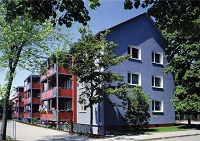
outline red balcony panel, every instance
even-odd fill
[[[52,90],[48,90],[48,91],[42,93],[41,95],[41,99],[47,99],[52,97],[53,95],[53,88]]]
[[[33,83],[32,86],[32,88],[36,89],[40,89],[40,84],[36,83]]]
[[[27,84],[24,88],[24,92],[31,88],[31,83]]]
[[[32,98],[32,103],[40,103],[40,98]]]
[[[53,113],[51,112],[42,112],[41,115],[41,119],[44,120],[53,120]]]
[[[25,114],[24,112],[24,118],[30,118],[30,112],[26,112]]]
[[[32,118],[40,118],[40,113],[38,112],[34,112],[36,113],[32,113]]]
[[[26,105],[30,103],[31,102],[31,98],[27,98],[29,99],[24,99],[24,105]]]
[[[24,113],[22,112],[23,113],[19,113],[20,118],[21,117],[24,117]]]
[[[33,83],[31,86],[31,82],[24,87],[24,92],[31,88],[34,89],[32,88],[36,89],[40,89],[40,84],[36,83]]]
[[[19,106],[22,107],[24,106],[24,103],[19,103]]]
[[[18,113],[13,113],[12,116],[12,118],[16,118],[18,115]]]
[[[24,92],[20,92],[19,95],[19,96],[24,97]]]
[[[41,76],[41,80],[43,80],[47,77],[51,75],[55,72],[53,68],[49,68],[51,69],[47,70],[45,74]]]
[[[69,70],[68,68],[64,68],[63,66],[59,66],[58,69],[59,74],[60,73],[67,74],[72,74]]]
[[[71,111],[65,112],[67,111],[60,111],[58,114],[59,121],[60,120],[64,121],[62,120],[68,120],[73,119],[73,112]]]
[[[65,89],[59,88],[58,90],[59,96],[65,96],[72,97],[72,90],[70,89]]]

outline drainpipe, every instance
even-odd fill
[[[56,107],[57,111],[56,109],[57,117],[56,116],[57,125],[57,129],[59,127],[58,125],[59,123],[58,124],[59,118],[58,119],[59,112],[59,96],[58,98],[59,94],[58,91],[59,93],[58,87],[59,89],[59,80],[58,75],[59,77],[58,72],[58,61],[56,57],[56,82],[57,90],[56,88],[57,93],[56,98],[56,105],[57,109]]]

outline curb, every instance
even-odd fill
[[[154,138],[146,139],[135,139],[135,141],[149,141],[153,140],[166,139],[174,138],[181,137],[194,136],[200,135],[200,133],[198,133],[194,134],[182,135],[177,136],[179,135],[175,136],[163,137]]]

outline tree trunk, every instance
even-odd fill
[[[6,138],[6,134],[7,120],[8,106],[8,99],[5,98],[4,101],[3,113],[2,122],[1,129],[0,140],[5,140]]]
[[[191,119],[189,114],[188,121],[188,125],[191,125]]]
[[[0,136],[0,140],[6,140],[6,133],[7,123],[8,107],[8,101],[10,96],[10,92],[13,80],[13,76],[14,72],[12,71],[10,71],[9,74],[8,82],[6,91],[4,97],[4,103],[3,112],[2,123]]]
[[[9,78],[7,87],[4,99],[4,100],[3,115],[1,129],[0,140],[6,140],[6,132],[7,124],[8,116],[7,118],[8,112],[8,102],[10,95],[10,91],[12,83],[13,78],[13,74],[11,74],[13,72],[10,72],[10,77]]]
[[[92,128],[93,122],[93,106],[91,102],[90,103],[90,134],[93,135],[93,126]]]

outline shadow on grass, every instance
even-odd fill
[[[184,124],[177,124],[174,126],[178,126],[179,129],[184,129],[182,130],[186,129],[184,130],[191,129],[200,130],[200,124],[190,124],[192,125]]]
[[[112,137],[112,136],[114,137],[126,135],[126,136],[130,136],[145,135],[150,135],[154,133],[164,132],[168,132],[181,131],[193,129],[194,130],[200,130],[200,125],[196,124],[187,125],[185,124],[175,124],[177,125],[166,127],[158,127],[145,129],[137,131],[138,130],[117,130],[109,131],[107,137]]]

